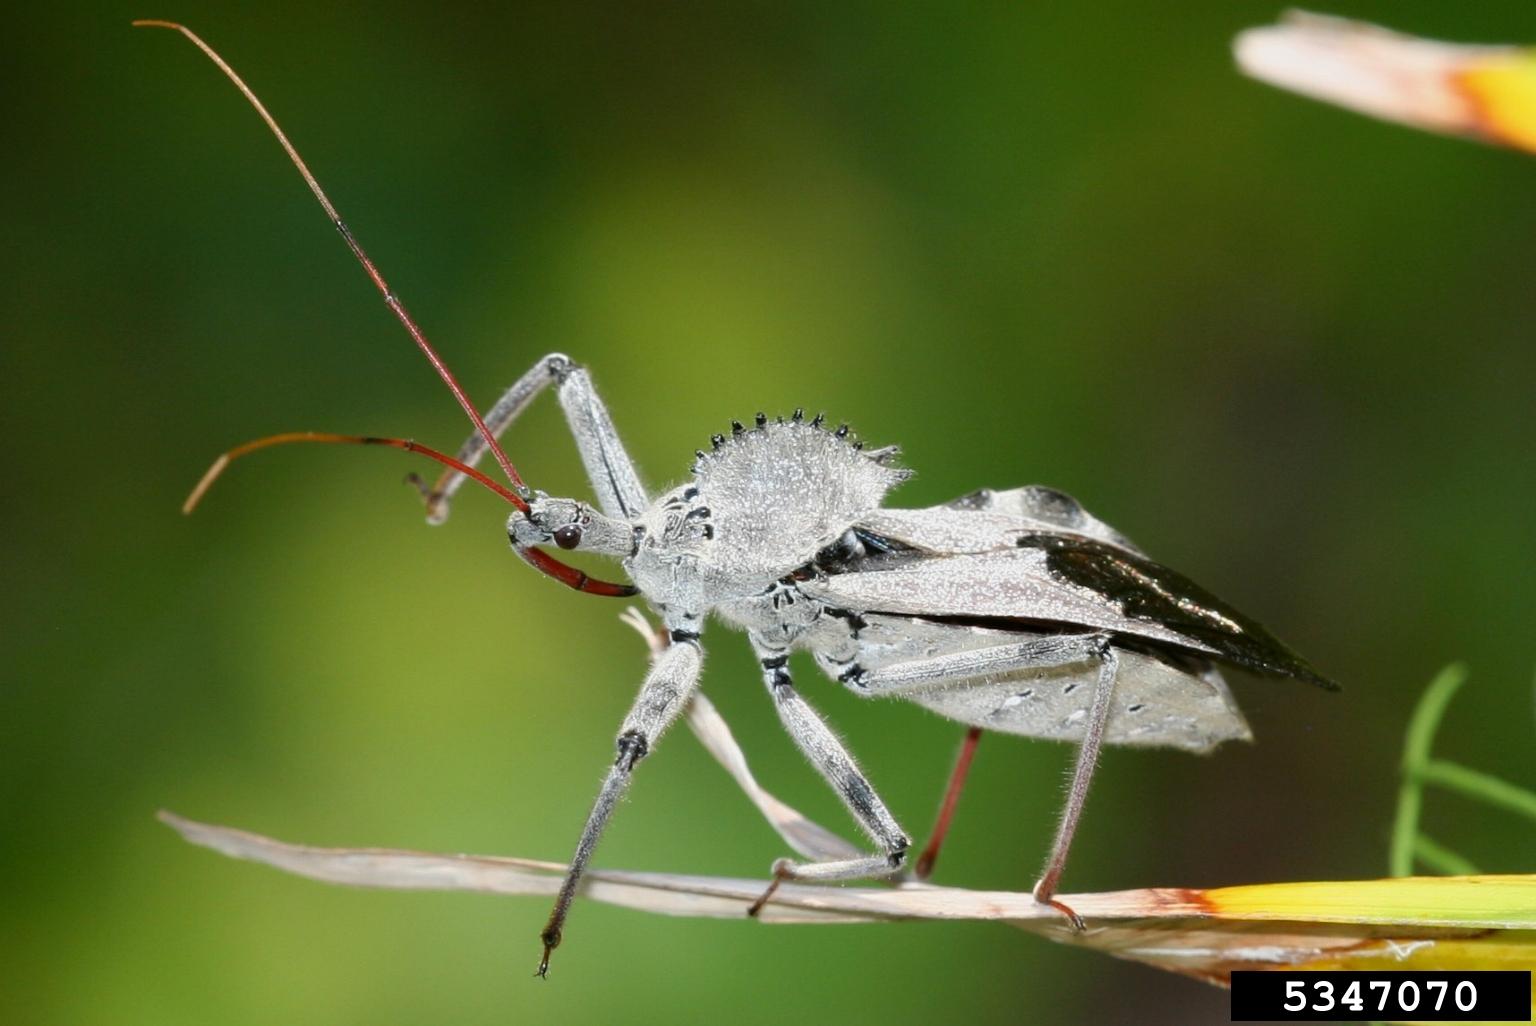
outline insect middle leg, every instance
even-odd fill
[[[606,407],[597,394],[587,371],[562,353],[547,354],[505,391],[483,418],[489,430],[498,438],[546,387],[554,386],[599,506],[606,516],[630,520],[648,505],[647,495],[634,465],[622,443]],[[430,522],[439,523],[447,519],[449,501],[465,479],[459,472],[448,471],[428,490],[424,490]],[[459,461],[474,467],[488,449],[486,441],[477,431],[466,440],[457,453]]]
[[[780,858],[773,866],[773,881],[748,912],[755,916],[784,880],[809,880],[824,881],[864,879],[894,875],[902,868],[910,841],[842,744],[815,711],[799,695],[786,668],[787,653],[757,648],[765,679],[781,720],[798,747],[837,792],[860,825],[883,852],[857,858],[805,863]]]

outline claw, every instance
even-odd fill
[[[773,878],[765,890],[747,911],[747,915],[752,918],[757,918],[765,905],[776,892],[782,883],[788,876],[788,872],[782,864],[785,860],[781,860],[773,867]]]
[[[543,942],[543,949],[539,965],[536,971],[535,976],[541,979],[547,979],[550,958],[553,951],[560,943],[560,936],[558,932],[551,937],[547,932],[540,937]]]
[[[1037,883],[1034,889],[1033,895],[1037,903],[1050,907],[1063,915],[1074,931],[1080,933],[1085,932],[1087,928],[1084,920],[1075,910],[1065,903],[1053,897],[1040,897],[1040,883]]]

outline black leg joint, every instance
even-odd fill
[[[672,629],[669,633],[670,640],[674,643],[697,643],[701,637],[699,632],[682,629]]]
[[[793,682],[791,677],[785,669],[781,667],[770,669],[768,682],[773,695],[777,699],[781,701],[793,695]]]
[[[865,680],[867,672],[860,664],[855,663],[838,675],[838,681],[861,689],[867,687]]]
[[[827,607],[823,610],[826,615],[845,620],[849,625],[852,636],[857,638],[861,630],[868,626],[863,617],[858,614],[848,610],[831,607]]]
[[[902,867],[906,859],[910,842],[907,838],[902,837],[897,839],[888,855],[887,860],[889,867],[894,870]]]
[[[637,731],[632,730],[624,733],[617,740],[617,746],[618,755],[614,765],[628,771],[648,753],[648,743],[643,735]]]

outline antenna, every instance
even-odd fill
[[[348,444],[392,447],[423,455],[468,477],[517,506],[521,500],[516,494],[475,469],[454,458],[410,440],[375,436],[354,436],[323,432],[289,432],[260,438],[243,444],[220,455],[209,467],[182,505],[183,514],[191,514],[214,483],[234,460],[259,450],[278,445],[300,443]]]
[[[383,445],[417,452],[464,473],[503,497],[526,516],[532,493],[464,390],[351,231],[281,127],[249,86],[213,48],[183,24],[155,19],[133,20],[134,27],[159,27],[179,32],[202,51],[239,90],[271,131],[388,306],[439,375],[485,441],[512,486],[509,491],[463,463],[408,440],[307,432],[288,433],[259,439],[225,453],[214,462],[182,507],[189,513],[231,460],[257,449],[294,442],[325,442],[337,444]],[[632,586],[597,580],[538,549],[518,547],[519,556],[543,573],[583,593],[626,597],[638,591]]]
[[[204,53],[237,88],[252,106],[276,138],[344,240],[382,295],[386,304],[432,365],[483,437],[519,497],[518,507],[526,513],[529,490],[511,461],[484,422],[482,417],[430,342],[359,243],[280,126],[253,91],[221,56],[191,30],[178,23],[149,19],[132,21],[134,27],[160,27],[180,32]]]

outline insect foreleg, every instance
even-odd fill
[[[893,875],[902,868],[910,841],[858,768],[855,761],[815,711],[797,694],[786,668],[787,653],[758,649],[765,680],[782,721],[795,743],[836,791],[864,830],[880,847],[883,853],[856,858],[800,864],[783,858],[774,863],[772,883],[748,912],[756,916],[783,880],[816,880],[823,881],[861,879]]]
[[[647,494],[604,405],[596,393],[589,374],[563,354],[551,353],[540,360],[504,392],[484,418],[487,428],[498,438],[549,385],[554,385],[601,511],[610,517],[630,519],[648,504]],[[426,495],[429,521],[439,523],[447,519],[449,501],[464,480],[463,475],[453,472],[444,474]],[[489,448],[484,437],[477,432],[467,439],[456,455],[460,461],[473,467]]]
[[[548,921],[541,935],[544,948],[537,975],[546,976],[551,953],[561,940],[563,926],[583,872],[613,810],[627,788],[635,765],[646,756],[665,729],[678,717],[697,686],[703,654],[696,640],[675,638],[657,658],[621,728],[616,742],[617,756],[606,777],[587,820]]]
[[[1083,920],[1069,907],[1053,898],[1064,868],[1100,753],[1110,712],[1119,660],[1107,636],[1096,638],[1100,664],[1091,707],[1055,838],[1043,871],[1033,890],[1036,900],[1049,905],[1064,913],[1078,931],[1085,928]]]
[[[852,857],[858,853],[855,847],[765,790],[753,775],[745,755],[729,727],[702,690],[695,690],[685,711],[685,721],[703,746],[726,771],[769,824],[792,849],[806,858],[833,859]],[[669,645],[668,634],[656,627],[635,607],[629,607],[619,618],[637,631],[646,642],[654,660]]]

